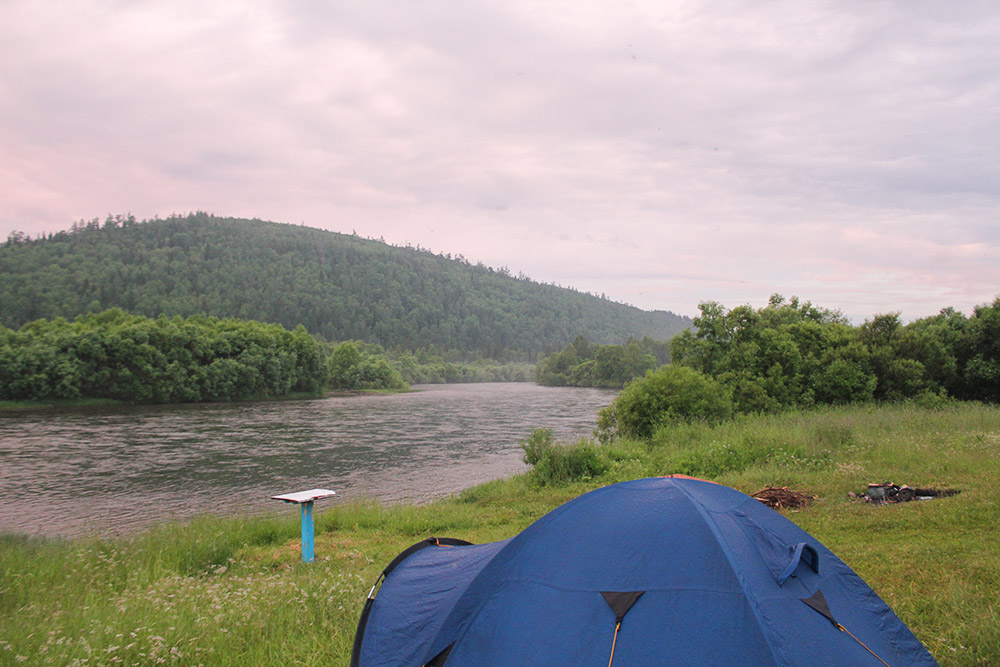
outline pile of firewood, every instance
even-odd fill
[[[816,497],[789,490],[789,487],[768,487],[752,494],[752,497],[774,509],[794,509],[807,506]]]

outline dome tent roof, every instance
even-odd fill
[[[509,540],[483,545],[438,546],[432,542],[397,561],[363,615],[351,664],[360,667],[412,665],[483,666],[520,664],[543,665],[689,665],[935,665],[933,658],[886,604],[853,571],[813,537],[761,503],[731,488],[700,480],[678,477],[635,480],[598,489],[561,505]]]

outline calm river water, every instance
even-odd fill
[[[419,386],[407,394],[336,397],[302,401],[97,408],[74,410],[35,410],[0,413],[0,530],[54,536],[128,533],[162,520],[189,518],[198,514],[230,514],[292,510],[269,496],[320,487],[336,490],[338,498],[317,503],[317,510],[352,499],[372,498],[390,502],[427,500],[526,469],[517,442],[536,427],[551,427],[562,441],[591,434],[599,409],[613,400],[613,390],[543,387],[524,383]]]

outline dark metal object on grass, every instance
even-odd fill
[[[860,497],[866,502],[879,504],[886,503],[908,502],[915,500],[927,500],[938,497],[945,497],[957,494],[959,490],[947,489],[941,490],[930,488],[918,488],[907,485],[898,485],[891,482],[884,483],[870,483],[865,495]],[[850,495],[857,497],[855,493]]]

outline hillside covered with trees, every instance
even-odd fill
[[[73,317],[115,308],[147,317],[204,315],[276,323],[293,330],[298,324],[327,341],[360,340],[391,349],[416,351],[430,346],[459,353],[466,358],[488,357],[502,361],[537,359],[538,355],[555,353],[581,335],[598,344],[623,344],[629,337],[667,340],[691,324],[690,319],[665,311],[647,311],[563,287],[535,282],[525,277],[418,248],[400,248],[364,238],[305,227],[197,214],[145,221],[123,216],[77,223],[71,230],[35,239],[14,232],[0,248],[0,324],[14,329],[39,318]]]

